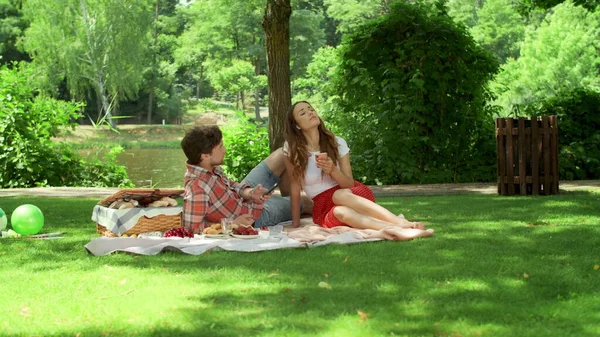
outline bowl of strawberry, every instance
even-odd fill
[[[251,226],[240,226],[232,230],[231,234],[233,237],[246,239],[259,237],[259,235],[258,231]]]

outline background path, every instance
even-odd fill
[[[427,196],[446,195],[469,194],[497,194],[497,188],[496,184],[490,183],[465,183],[463,184],[439,184],[405,185],[370,186],[377,197],[408,196]],[[43,188],[28,188],[0,189],[0,197],[32,196],[49,197],[81,197],[101,199],[109,196],[120,190],[119,188],[93,188],[71,187],[45,187]],[[581,181],[559,181],[559,188],[560,192],[573,191],[595,191],[600,192],[600,180],[585,180]]]

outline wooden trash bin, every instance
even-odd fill
[[[496,118],[497,167],[497,173],[498,193],[502,195],[535,195],[542,194],[547,195],[559,193],[558,146],[558,129],[556,116],[546,116],[542,117],[531,117],[531,119],[520,118],[516,119],[510,118]]]

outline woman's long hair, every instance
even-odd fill
[[[285,125],[285,137],[288,144],[288,156],[294,166],[292,177],[295,181],[303,182],[308,162],[309,153],[307,140],[301,130],[297,128],[297,124],[294,118],[293,112],[297,104],[302,103],[311,104],[306,101],[298,101],[292,105],[288,113],[287,123]],[[320,122],[318,127],[319,135],[319,142],[320,152],[326,152],[336,166],[339,158],[338,144],[335,135],[327,129],[323,120],[319,116]]]

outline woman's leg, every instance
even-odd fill
[[[385,208],[369,200],[353,194],[349,189],[339,189],[333,195],[333,201],[336,205],[348,207],[359,213],[379,220],[406,228],[419,228],[424,229],[424,224],[417,222],[411,222],[395,215]]]
[[[398,227],[401,229],[400,234],[401,235],[400,239],[405,240],[413,239],[413,238],[430,236],[434,234],[433,230],[414,229],[410,228],[404,228],[396,224],[386,222],[370,216],[356,212],[355,210],[345,206],[336,206],[332,211],[335,218],[341,222],[351,227],[359,229],[372,229],[379,230],[391,227]]]

